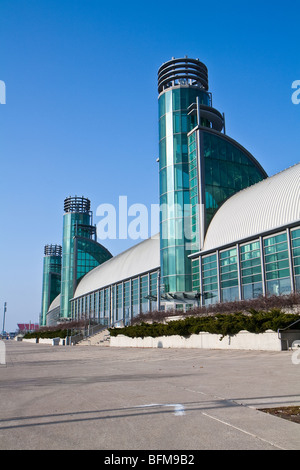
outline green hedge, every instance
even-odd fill
[[[59,337],[60,338],[66,338],[68,331],[67,329],[63,329],[65,330],[45,331],[39,331],[30,333],[26,333],[24,336],[25,339],[38,338],[46,338],[50,339]]]
[[[226,314],[220,314],[212,316],[197,317],[193,316],[180,320],[171,321],[167,324],[159,323],[143,323],[122,328],[109,328],[110,336],[116,336],[121,334],[132,338],[137,337],[143,338],[148,336],[154,337],[178,335],[188,337],[193,334],[197,334],[204,332],[221,335],[222,337],[230,335],[233,336],[242,330],[246,330],[252,333],[262,333],[268,330],[276,331],[290,325],[300,319],[300,315],[294,314],[285,314],[280,310],[274,309],[268,312],[258,311],[253,311],[248,315],[242,313]],[[292,328],[300,328],[300,322]]]

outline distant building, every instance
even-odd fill
[[[44,326],[46,323],[46,315],[48,311],[50,305],[55,298],[60,294],[61,288],[61,276],[62,254],[62,249],[61,245],[46,245],[44,248],[43,273],[42,300],[41,313],[41,317],[40,324]]]
[[[70,318],[71,312],[71,306],[70,301],[73,296],[78,283],[85,274],[100,264],[112,257],[111,253],[104,247],[96,241],[96,227],[92,225],[92,213],[90,210],[90,200],[86,198],[74,196],[76,197],[67,197],[64,202],[62,246],[58,245],[45,245],[45,251],[43,273],[42,304],[41,317],[40,326],[51,325],[62,319],[66,319]],[[53,311],[47,316],[48,310]],[[53,309],[53,302],[56,307]],[[57,303],[59,297],[59,307]]]
[[[19,323],[17,325],[19,332],[32,332],[37,331],[40,327],[41,326],[37,323]]]

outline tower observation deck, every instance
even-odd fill
[[[180,85],[188,85],[197,86],[207,91],[208,89],[208,71],[206,66],[197,59],[193,59],[186,57],[177,59],[173,58],[161,66],[158,71],[158,94],[173,86]]]

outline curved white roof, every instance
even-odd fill
[[[212,220],[208,228],[203,247],[201,251],[206,251],[238,241],[300,220],[300,163],[256,184],[237,193],[228,199],[219,209]]]
[[[58,307],[60,307],[60,299],[61,295],[60,294],[56,296],[50,305],[48,309],[48,312]]]
[[[159,234],[158,234],[138,244],[105,262],[85,275],[79,283],[74,294],[74,298],[81,296],[98,289],[121,281],[158,268],[160,267],[160,249]]]

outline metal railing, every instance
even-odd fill
[[[290,329],[295,325],[300,322],[300,319],[294,322],[286,327],[284,328],[277,329],[278,337],[281,341],[281,342],[285,341],[287,350],[291,347],[295,340],[299,340],[298,335],[300,336],[300,331],[299,329],[293,330]],[[286,335],[283,334],[286,333]]]
[[[96,325],[89,325],[79,333],[75,335],[71,335],[66,338],[66,345],[73,345],[78,343],[79,341],[86,340],[92,336],[106,330],[109,328],[117,327],[115,326],[123,323],[123,320],[119,320],[112,323],[108,323],[107,325],[100,324]]]

